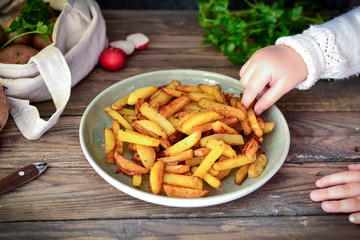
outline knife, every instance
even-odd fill
[[[4,193],[12,189],[32,180],[40,175],[45,171],[47,167],[47,163],[33,163],[21,168],[2,179],[0,181],[0,194]]]

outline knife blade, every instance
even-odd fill
[[[0,181],[0,194],[4,193],[8,191],[25,183],[26,183],[42,174],[46,169],[47,167],[47,163],[33,163],[21,168],[2,179]]]

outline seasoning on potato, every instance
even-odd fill
[[[185,198],[194,198],[203,197],[210,193],[210,189],[204,189],[204,185],[211,189],[221,189],[221,180],[227,176],[232,171],[236,171],[234,184],[241,185],[246,178],[258,178],[265,169],[268,162],[267,157],[260,147],[265,135],[272,132],[275,124],[274,122],[266,122],[260,116],[256,116],[251,108],[247,109],[242,105],[240,97],[234,97],[233,93],[222,92],[219,85],[208,86],[202,83],[196,86],[182,85],[175,80],[167,85],[159,87],[152,86],[140,88],[104,108],[105,112],[117,122],[120,115],[134,130],[126,129],[122,123],[122,130],[113,130],[119,141],[129,143],[129,151],[134,151],[134,158],[128,160],[116,152],[113,141],[105,141],[106,157],[111,151],[116,156],[115,163],[118,167],[115,173],[122,173],[132,177],[134,187],[140,186],[142,177],[150,177],[149,191],[155,194],[164,194],[170,197]],[[105,131],[112,131],[109,127]],[[128,101],[130,95],[132,100]]]

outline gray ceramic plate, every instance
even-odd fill
[[[201,207],[219,204],[231,201],[242,197],[256,190],[268,181],[279,169],[285,160],[289,150],[290,138],[288,126],[284,117],[276,106],[271,107],[261,116],[267,121],[275,121],[275,128],[273,132],[265,136],[262,146],[268,158],[268,164],[261,176],[255,179],[246,179],[241,186],[234,185],[235,170],[223,180],[219,191],[210,187],[211,193],[202,198],[196,199],[185,199],[173,198],[162,195],[154,195],[147,191],[148,182],[144,182],[140,188],[136,188],[132,186],[132,178],[123,174],[114,174],[117,166],[108,164],[105,162],[104,145],[104,127],[112,127],[112,119],[104,112],[103,108],[111,104],[123,96],[133,91],[138,88],[151,85],[161,86],[167,84],[173,80],[178,80],[182,84],[196,85],[202,83],[210,85],[220,84],[222,91],[231,92],[237,95],[244,90],[238,80],[223,75],[210,72],[193,70],[164,70],[137,75],[121,81],[108,88],[98,95],[90,104],[85,111],[80,124],[80,140],[82,149],[87,159],[96,172],[109,183],[123,192],[141,200],[161,205],[177,207]],[[131,158],[129,151],[125,156]]]

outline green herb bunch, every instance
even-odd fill
[[[247,10],[229,11],[229,0],[198,0],[199,14],[198,18],[199,24],[204,30],[204,37],[203,44],[210,44],[217,47],[227,56],[229,61],[240,66],[245,63],[255,51],[266,46],[273,45],[278,38],[282,36],[292,35],[300,32],[307,28],[311,24],[319,24],[324,22],[325,18],[318,14],[312,18],[309,14],[314,12],[318,6],[310,2],[298,2],[291,8],[286,7],[283,0],[280,0],[268,5],[256,0],[252,2],[248,0],[243,0],[248,6]]]
[[[42,0],[27,0],[26,5],[21,8],[20,13],[14,20],[10,25],[8,29],[4,30],[4,33],[7,34],[14,32],[17,34],[3,45],[1,49],[8,45],[12,41],[17,38],[27,34],[33,34],[37,33],[48,42],[50,41],[48,35],[52,35],[54,23],[48,24],[48,20],[51,15],[48,8],[49,3],[45,2]]]

